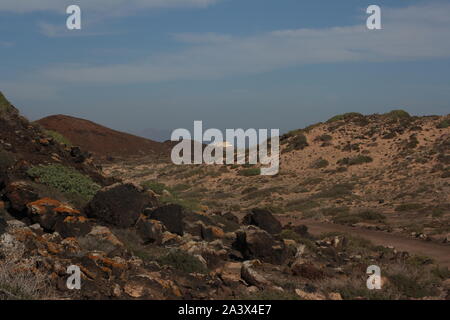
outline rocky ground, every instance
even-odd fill
[[[359,151],[345,143],[349,128],[373,131],[370,124],[351,124],[355,117],[340,119],[283,137],[282,173],[274,178],[252,176],[255,168],[241,167],[176,167],[166,163],[152,163],[139,159],[96,165],[90,155],[76,147],[65,146],[25,119],[0,94],[0,299],[296,299],[305,300],[328,299],[449,299],[449,269],[426,256],[410,254],[389,246],[376,245],[361,237],[343,232],[317,233],[294,221],[307,217],[328,220],[345,224],[368,223],[360,228],[387,228],[394,232],[409,234],[402,215],[414,215],[416,223],[428,222],[435,232],[425,238],[444,243],[448,225],[448,166],[448,129],[438,129],[435,124],[442,118],[419,118],[405,124],[395,117],[396,125],[407,126],[384,139],[376,133],[359,138]],[[385,151],[384,142],[392,139],[401,146],[404,138],[417,133],[418,142],[411,153],[401,156],[399,151]],[[369,265],[378,265],[382,272],[382,290],[368,290],[366,269]],[[81,290],[68,290],[66,283],[68,277],[67,268],[74,265],[81,269]],[[417,196],[406,195],[399,197],[394,191],[411,182],[408,193],[418,192],[418,181],[429,188]],[[354,164],[357,154],[370,155],[373,161]],[[314,164],[320,156],[329,164],[316,169]],[[326,127],[334,135],[331,140],[322,136]],[[416,162],[419,148],[427,161]],[[401,164],[407,156],[412,157],[406,165]],[[409,198],[421,205],[410,206]],[[396,220],[400,230],[391,227]],[[423,129],[411,131],[417,125]],[[387,158],[377,158],[382,152]],[[298,159],[295,165],[289,158]],[[380,134],[388,129],[380,127]],[[426,139],[419,132],[427,132]]]

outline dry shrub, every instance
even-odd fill
[[[29,300],[50,299],[54,298],[53,290],[52,290],[47,276],[40,272],[35,270],[35,262],[31,259],[22,259],[24,251],[22,248],[15,247],[14,250],[9,250],[5,248],[0,248],[0,300]]]

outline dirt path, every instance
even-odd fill
[[[400,235],[380,231],[370,230],[347,226],[310,220],[301,220],[279,219],[284,223],[291,222],[294,224],[303,224],[308,226],[310,234],[317,235],[327,232],[344,232],[364,238],[372,242],[377,245],[392,246],[401,251],[406,251],[413,254],[428,256],[442,266],[450,267],[450,246],[448,245],[431,242],[426,242],[422,240],[417,240],[404,237]]]

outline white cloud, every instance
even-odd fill
[[[370,31],[365,28],[365,20],[360,25],[322,29],[279,30],[255,36],[243,37],[232,37],[214,34],[184,34],[176,36],[177,40],[188,42],[188,47],[176,53],[151,56],[144,60],[121,64],[101,66],[90,65],[78,66],[55,66],[42,71],[45,78],[60,81],[106,84],[111,83],[145,83],[175,80],[212,79],[238,75],[253,74],[308,64],[368,61],[375,62],[438,58],[450,57],[450,28],[449,17],[441,13],[450,11],[450,5],[440,5],[394,9],[384,8],[383,30]]]
[[[65,37],[93,36],[100,36],[113,34],[113,32],[105,32],[85,31],[91,29],[87,28],[83,28],[80,30],[68,30],[65,24],[53,24],[41,21],[36,24],[40,33],[50,38]]]
[[[33,78],[29,79],[27,78],[22,81],[18,82],[0,82],[0,87],[3,92],[12,100],[16,98],[33,101],[35,100],[42,101],[47,101],[58,98],[59,96],[57,89],[53,86],[42,83],[40,83]]]
[[[38,11],[48,11],[65,12],[67,6],[74,4],[80,5],[81,9],[91,10],[96,12],[121,11],[127,11],[140,9],[155,8],[189,7],[206,7],[219,1],[220,0],[0,0],[0,11],[6,11],[20,13],[24,13]]]
[[[0,47],[6,48],[10,48],[14,46],[14,43],[5,41],[0,41]]]
[[[181,42],[193,44],[218,43],[222,43],[231,41],[232,39],[231,35],[224,34],[210,33],[175,33],[177,34],[172,34],[173,38],[178,41]]]

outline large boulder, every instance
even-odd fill
[[[31,202],[35,201],[39,199],[39,195],[30,184],[24,181],[16,181],[7,185],[5,195],[6,199],[10,202],[10,208],[13,212],[21,214],[26,214],[27,208],[27,204]]]
[[[149,194],[141,191],[134,184],[122,184],[118,183],[104,188],[98,192],[86,207],[86,212],[88,217],[97,219],[105,223],[116,226],[120,228],[128,228],[134,226],[140,215],[146,207],[152,206],[156,203],[156,199],[151,197]]]
[[[254,226],[247,226],[236,232],[236,238],[233,247],[240,252],[246,260],[259,259],[265,262],[276,264],[281,264],[285,262],[289,255],[286,245],[283,242],[275,240],[269,233]]]
[[[48,198],[44,198],[39,200],[31,202],[27,204],[27,212],[28,216],[33,223],[38,223],[45,231],[52,232],[56,231],[56,225],[63,225],[67,221],[66,219],[70,220],[71,218],[82,217],[81,213],[71,207],[56,200]]]
[[[148,212],[148,217],[151,219],[157,220],[162,222],[169,232],[177,234],[183,237],[184,231],[184,223],[185,211],[183,207],[179,205],[174,204],[170,204],[155,209]]]
[[[271,234],[277,234],[281,233],[282,229],[282,225],[272,214],[269,210],[255,208],[248,214],[243,218],[243,224],[250,225],[255,225]]]

